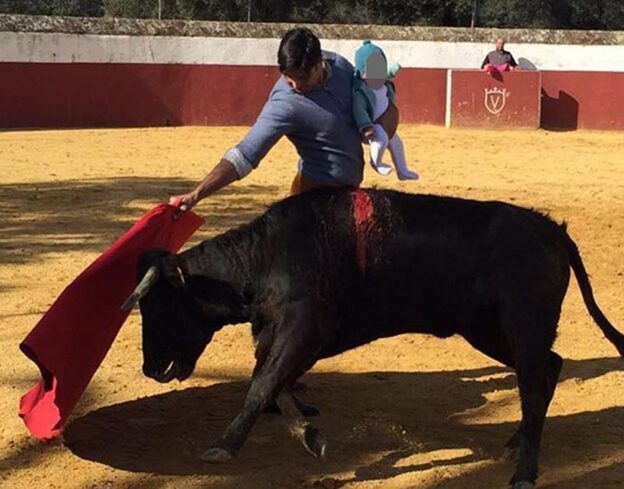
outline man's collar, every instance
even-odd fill
[[[326,57],[323,57],[323,63],[324,75],[322,83],[322,88],[326,88],[332,76],[332,69],[331,65]]]

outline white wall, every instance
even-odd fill
[[[201,64],[246,65],[275,65],[279,39],[217,38],[142,36],[85,35],[57,33],[26,33],[0,32],[0,62],[63,62]],[[541,70],[587,71],[613,71],[624,72],[624,46],[523,44],[509,43],[507,47],[517,59],[526,58]],[[436,68],[478,68],[487,52],[494,48],[491,44],[417,41],[383,41],[378,44],[383,47],[390,61],[397,61],[405,67]],[[351,59],[361,40],[322,40],[322,48],[338,52]]]

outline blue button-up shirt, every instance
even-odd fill
[[[241,142],[225,154],[224,158],[232,163],[241,178],[256,168],[263,158],[282,136],[286,136],[294,145],[300,158],[299,167],[303,175],[316,181],[343,186],[358,186],[363,178],[363,160],[362,139],[353,119],[352,110],[352,99],[353,67],[346,59],[336,53],[322,52],[330,71],[330,76],[324,87],[317,87],[305,95],[295,92],[282,76],[275,84],[261,113],[253,126]]]

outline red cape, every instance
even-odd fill
[[[21,344],[20,348],[40,369],[43,379],[21,398],[19,414],[34,437],[41,439],[48,439],[60,435],[63,426],[106,354],[129,313],[119,308],[136,286],[138,258],[143,251],[150,248],[162,248],[176,253],[181,247],[203,223],[202,219],[191,212],[184,212],[179,219],[173,219],[174,206],[161,204],[149,212],[72,282],[64,291]]]

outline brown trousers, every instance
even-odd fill
[[[312,189],[321,188],[339,188],[338,186],[326,183],[313,180],[303,176],[301,172],[298,172],[293,181],[291,185],[290,195],[297,195]]]

